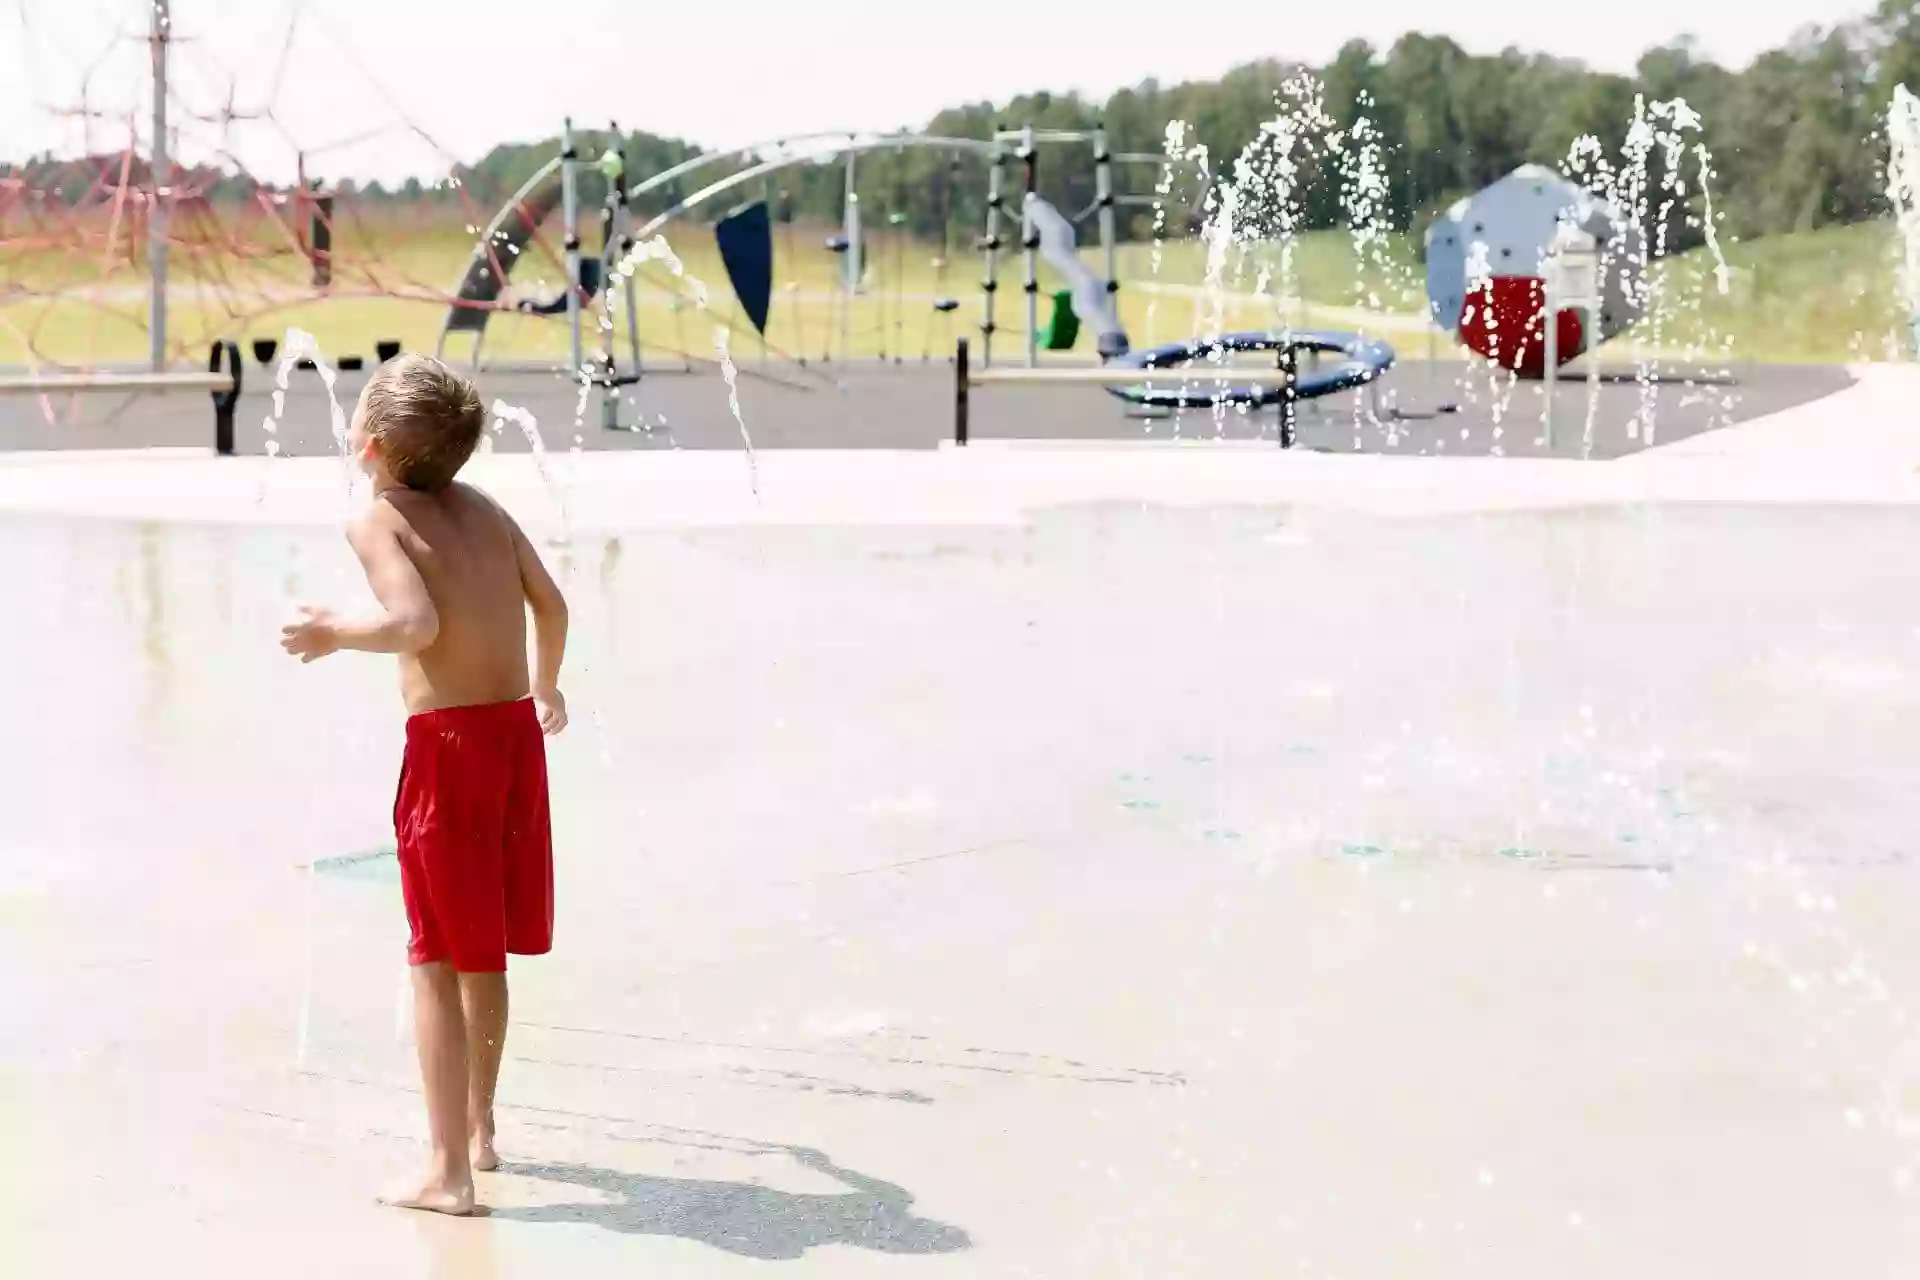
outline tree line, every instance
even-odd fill
[[[1400,228],[1418,228],[1436,209],[1530,161],[1561,167],[1575,138],[1593,134],[1617,160],[1637,99],[1685,98],[1703,120],[1701,138],[1713,156],[1712,194],[1725,231],[1744,238],[1884,215],[1884,118],[1895,84],[1920,89],[1920,0],[1882,0],[1875,11],[1855,21],[1806,28],[1739,71],[1717,64],[1687,38],[1647,50],[1630,76],[1594,71],[1575,61],[1512,50],[1474,55],[1445,37],[1408,33],[1384,51],[1355,40],[1320,68],[1268,59],[1238,67],[1218,79],[1163,85],[1151,79],[1096,101],[1071,93],[1036,92],[1002,103],[977,102],[941,111],[917,131],[984,140],[997,125],[1086,130],[1102,122],[1115,152],[1159,153],[1170,121],[1186,121],[1189,143],[1204,146],[1217,177],[1272,117],[1283,84],[1307,71],[1322,85],[1324,112],[1343,130],[1365,113],[1383,142],[1390,219]],[[966,247],[984,227],[985,165],[923,148],[862,154],[855,168],[866,222],[897,212],[918,234]],[[841,219],[844,172],[838,162],[801,165],[738,191],[740,201],[762,198],[796,219],[831,223]],[[1043,147],[1037,175],[1040,192],[1068,213],[1087,209],[1095,197],[1090,150]],[[497,148],[462,176],[476,194],[502,199],[558,146],[551,140]],[[637,132],[624,139],[633,175],[651,174],[700,151],[689,142]],[[1304,226],[1339,225],[1339,176],[1312,173],[1301,196]],[[1152,166],[1116,165],[1115,184],[1123,194],[1150,195],[1159,174]],[[1194,175],[1182,170],[1168,195],[1176,222],[1192,201]],[[1149,233],[1150,213],[1135,208],[1121,221],[1125,234]],[[643,202],[650,214],[690,194],[682,186]],[[598,174],[586,172],[586,199],[599,199]],[[729,171],[718,164],[698,174],[702,183]],[[716,218],[729,206],[726,200],[696,216]],[[612,140],[589,134],[588,155]],[[1017,167],[1010,167],[1009,188],[1022,181]]]
[[[1436,209],[1529,161],[1561,167],[1575,138],[1594,135],[1617,160],[1639,95],[1651,100],[1684,97],[1698,113],[1714,163],[1713,192],[1723,231],[1742,238],[1883,216],[1884,113],[1897,83],[1920,90],[1920,0],[1884,0],[1858,20],[1807,28],[1739,70],[1716,64],[1686,38],[1646,51],[1630,76],[1594,71],[1573,60],[1508,50],[1479,56],[1444,37],[1408,33],[1384,50],[1354,40],[1320,68],[1271,59],[1243,65],[1216,79],[1166,85],[1150,79],[1095,101],[1072,93],[1034,92],[1003,103],[978,102],[943,110],[916,131],[985,140],[998,125],[1083,130],[1102,123],[1116,153],[1161,153],[1170,121],[1186,122],[1188,144],[1204,147],[1216,178],[1275,115],[1277,93],[1304,72],[1317,79],[1332,127],[1349,130],[1364,112],[1382,142],[1389,219],[1397,228],[1418,230]],[[862,154],[855,167],[868,226],[894,215],[919,235],[966,249],[985,227],[985,166],[978,157],[907,148]],[[844,169],[834,162],[798,165],[689,216],[710,221],[738,202],[764,198],[789,221],[832,224],[842,217]],[[558,150],[558,138],[500,145],[457,175],[474,204],[492,210]],[[1094,168],[1086,148],[1046,147],[1037,171],[1039,192],[1069,214],[1088,209],[1094,200]],[[702,153],[692,142],[637,131],[618,140],[586,131],[579,140],[588,160],[614,141],[623,144],[633,181]],[[1339,175],[1309,156],[1301,204],[1303,227],[1340,224]],[[639,202],[642,215],[669,208],[697,187],[751,162],[718,163]],[[453,201],[450,191],[410,181],[394,189],[338,183],[363,201]],[[1169,230],[1178,233],[1199,192],[1197,171],[1182,167],[1168,193]],[[1121,194],[1150,196],[1160,175],[1153,165],[1120,165],[1113,176]],[[1150,234],[1152,213],[1135,206],[1121,218],[1122,235]],[[583,205],[595,208],[605,187],[596,168],[581,168]],[[1022,181],[1015,165],[1005,173],[1011,191]]]

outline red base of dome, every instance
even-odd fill
[[[1457,324],[1457,338],[1472,351],[1528,379],[1545,376],[1545,338],[1541,318],[1544,307],[1544,281],[1537,277],[1495,276],[1468,294]],[[1584,351],[1583,312],[1564,308],[1557,314],[1557,359],[1562,365]]]

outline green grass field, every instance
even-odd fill
[[[1913,358],[1907,347],[1909,320],[1899,297],[1895,271],[1895,230],[1890,222],[1874,222],[1758,239],[1729,247],[1726,256],[1733,273],[1727,295],[1700,289],[1699,321],[1732,334],[1740,358],[1767,362],[1835,362]],[[1704,254],[1696,252],[1675,260],[1675,273],[1689,284],[1709,267]]]
[[[473,236],[455,220],[403,214],[342,230],[331,292],[310,287],[305,260],[255,235],[241,254],[183,250],[174,256],[169,324],[173,347],[181,360],[200,360],[211,339],[277,337],[291,325],[313,332],[329,355],[369,354],[380,338],[431,350],[446,312],[443,300],[464,268]],[[1891,226],[1875,222],[1730,246],[1731,288],[1724,297],[1711,288],[1711,259],[1698,250],[1663,264],[1666,316],[1636,335],[1665,351],[1780,362],[1830,362],[1889,357],[1890,335],[1905,331],[1894,289]],[[1424,273],[1406,237],[1389,237],[1360,257],[1345,232],[1301,235],[1284,262],[1274,245],[1235,246],[1220,264],[1218,292],[1210,296],[1207,246],[1193,240],[1123,245],[1118,252],[1122,321],[1139,347],[1220,328],[1264,328],[1284,321],[1305,327],[1368,328],[1400,343],[1407,358],[1425,355]],[[764,347],[768,358],[946,354],[957,335],[976,332],[982,315],[981,257],[963,248],[943,270],[938,247],[881,230],[869,238],[867,289],[849,303],[836,290],[840,261],[824,247],[826,227],[776,229],[776,297]],[[98,365],[142,359],[147,349],[144,262],[99,253],[0,249],[0,364]],[[637,290],[643,344],[649,352],[714,358],[716,326],[727,326],[735,360],[758,361],[764,348],[733,300],[708,228],[688,225],[667,234],[690,276],[706,283],[709,307],[697,307],[690,285],[649,264]],[[565,322],[502,313],[491,320],[485,351],[492,358],[563,360],[568,348]],[[1026,316],[1018,255],[1001,259],[997,314],[1000,352],[1021,348]],[[515,288],[540,297],[557,292],[560,269],[531,249],[515,273]],[[615,307],[615,343],[625,350],[625,305]],[[937,295],[961,303],[950,317],[933,311]],[[448,351],[464,357],[470,338],[457,334]],[[1043,291],[1058,283],[1042,268]]]

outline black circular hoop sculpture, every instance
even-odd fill
[[[1227,353],[1275,351],[1284,366],[1302,352],[1342,355],[1346,359],[1328,368],[1301,372],[1289,386],[1233,384],[1230,367],[1191,369],[1183,375],[1192,380],[1179,387],[1132,385],[1107,388],[1109,393],[1132,404],[1154,408],[1178,409],[1232,405],[1266,407],[1292,400],[1310,399],[1365,387],[1388,371],[1396,358],[1388,344],[1353,333],[1296,330],[1287,333],[1241,332],[1171,344],[1130,354],[1112,361],[1110,368],[1171,369]]]

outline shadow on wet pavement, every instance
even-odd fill
[[[965,1230],[913,1214],[913,1197],[900,1186],[839,1166],[821,1152],[799,1147],[768,1147],[850,1189],[836,1194],[793,1193],[750,1183],[671,1178],[569,1163],[502,1163],[500,1173],[591,1190],[612,1198],[541,1206],[494,1208],[490,1216],[501,1221],[589,1223],[618,1233],[688,1239],[737,1255],[772,1261],[799,1259],[821,1245],[846,1245],[891,1254],[941,1254],[970,1249],[972,1242]]]

